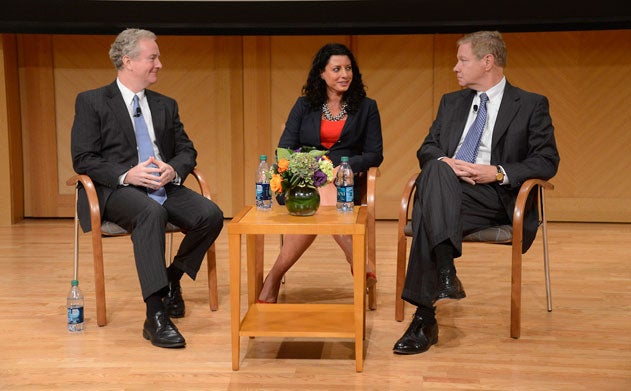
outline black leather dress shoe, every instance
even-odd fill
[[[463,287],[461,282],[456,275],[455,271],[440,271],[438,281],[438,292],[436,300],[447,299],[461,299],[467,296]]]
[[[437,343],[438,339],[438,327],[437,322],[430,324],[424,321],[422,317],[414,315],[411,323],[404,334],[395,344],[393,348],[394,353],[399,354],[404,354],[408,355],[413,354],[418,354],[427,351],[432,345]]]
[[[182,295],[181,290],[181,286],[179,281],[175,282],[170,282],[168,286],[168,291],[166,295],[163,300],[164,305],[166,309],[168,315],[172,318],[180,318],[184,317],[185,313],[185,304]]]
[[[166,313],[162,311],[158,311],[155,315],[146,319],[143,328],[143,337],[148,340],[150,340],[153,345],[165,348],[180,348],[185,346],[186,344],[185,340]]]

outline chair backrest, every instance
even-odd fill
[[[368,171],[364,171],[359,173],[357,177],[359,181],[359,192],[360,196],[359,199],[362,205],[367,205],[369,201],[369,197],[371,198],[370,202],[374,202],[375,190],[375,183],[376,177],[380,175],[379,169],[376,167],[371,167]]]

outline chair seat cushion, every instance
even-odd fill
[[[476,232],[471,233],[463,237],[463,242],[480,242],[503,243],[510,243],[512,240],[512,225],[500,225],[502,226],[497,226],[486,228]]]
[[[467,235],[463,237],[463,242],[480,242],[503,243],[510,243],[512,240],[512,225],[502,225],[500,226],[496,226],[483,229]],[[405,225],[404,232],[407,237],[413,237],[412,225],[410,221]]]
[[[118,225],[112,222],[108,221],[102,221],[101,227],[102,235],[107,236],[117,236],[126,235],[130,233]],[[178,227],[170,223],[167,223],[166,228],[166,232],[179,232],[182,230]]]

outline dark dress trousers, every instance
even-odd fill
[[[171,222],[184,230],[186,234],[174,259],[174,264],[194,279],[206,252],[220,233],[223,223],[223,213],[216,204],[184,186],[173,184],[166,185],[167,199],[162,206],[147,196],[145,187],[118,185],[119,177],[139,163],[135,134],[129,112],[117,84],[113,84],[78,94],[75,106],[75,116],[71,134],[71,149],[74,172],[90,176],[95,185],[102,217],[119,225],[131,232],[137,270],[144,299],[168,285],[164,258],[166,222]],[[195,166],[197,153],[180,122],[176,100],[146,89],[145,94],[150,108],[156,141],[162,160],[172,166],[183,182]],[[78,214],[82,228],[86,232],[91,230],[87,200],[84,189],[79,189]]]
[[[454,258],[462,254],[462,236],[490,226],[510,223],[519,188],[525,180],[532,178],[549,179],[556,174],[559,160],[547,98],[515,87],[507,82],[493,131],[491,150],[491,164],[503,166],[511,184],[502,185],[498,183],[470,185],[458,178],[448,164],[441,162],[437,158],[453,156],[463,132],[472,102],[476,92],[468,89],[446,94],[442,97],[436,118],[416,155],[422,170],[417,181],[417,188],[412,217],[414,236],[409,257],[408,269],[402,298],[412,304],[431,306],[436,298],[437,272],[434,250],[437,244],[448,241],[455,250]],[[538,217],[536,205],[531,199],[524,217],[524,229],[523,252],[530,247],[536,234]]]

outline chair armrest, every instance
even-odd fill
[[[371,210],[374,217],[375,204],[376,182],[376,178],[380,175],[380,171],[378,167],[370,167],[366,174],[366,203],[368,207],[369,214]]]
[[[75,174],[65,182],[69,186],[76,186],[80,182],[85,190],[89,206],[91,223],[92,230],[97,230],[100,235],[101,223],[101,216],[98,198],[95,187],[91,178],[87,175],[79,174]],[[75,214],[77,213],[75,209]]]
[[[550,183],[544,180],[535,178],[527,180],[521,185],[516,201],[513,216],[513,242],[519,243],[520,249],[523,238],[523,223],[527,199],[533,190],[538,190],[539,188],[547,190],[553,190],[554,186]],[[537,194],[537,203],[539,199],[539,194]]]
[[[210,188],[204,176],[198,168],[194,168],[191,174],[196,180],[200,188],[201,195],[210,200],[211,198]]]
[[[529,195],[532,191],[536,189],[540,186],[544,189],[553,190],[554,186],[550,183],[544,180],[540,179],[529,179],[524,182],[521,186],[517,197],[513,217],[513,225],[515,229],[516,222],[521,226],[523,226],[523,219],[525,210],[525,205]]]
[[[399,211],[398,220],[398,229],[399,233],[403,235],[405,227],[407,223],[410,218],[410,213],[411,209],[410,202],[415,190],[416,186],[416,181],[420,173],[416,172],[410,176],[405,185],[402,193]]]

